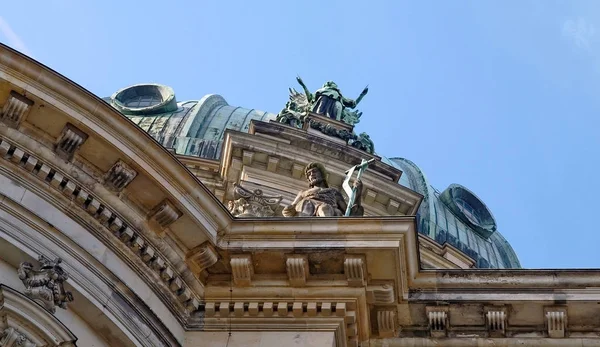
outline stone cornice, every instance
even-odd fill
[[[482,269],[467,269],[453,270],[421,270],[410,280],[411,288],[416,290],[443,289],[457,289],[480,288],[484,285],[488,289],[555,289],[578,288],[593,288],[600,287],[600,269],[563,269],[559,270],[547,269],[540,270],[530,269],[508,269],[504,270]]]
[[[73,123],[91,131],[117,147],[159,185],[165,188],[194,221],[212,237],[216,237],[216,231],[226,226],[230,221],[229,214],[223,206],[217,202],[216,198],[191,175],[184,165],[149,135],[139,129],[136,125],[98,97],[63,76],[35,61],[3,45],[0,45],[0,77],[29,93],[40,96],[49,103],[59,108],[73,119]]]

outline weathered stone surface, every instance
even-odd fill
[[[13,90],[10,93],[8,98],[5,102],[0,113],[0,121],[13,128],[17,128],[26,116],[31,107],[34,103],[32,100],[23,95],[18,93]]]
[[[66,160],[71,160],[73,157],[77,149],[85,142],[88,137],[89,136],[73,125],[69,123],[63,128],[63,130],[55,145],[57,155],[62,158]]]
[[[59,264],[63,261],[59,258],[51,260],[40,254],[38,259],[41,264],[40,269],[34,270],[33,264],[26,262],[20,263],[18,271],[18,275],[25,287],[24,293],[33,300],[39,303],[49,312],[54,313],[56,307],[67,309],[67,303],[73,301],[73,296],[70,292],[65,290],[63,283],[68,279],[68,275]]]
[[[264,196],[262,190],[258,189],[251,191],[246,189],[239,185],[235,184],[234,187],[234,199],[228,203],[229,210],[232,215],[239,218],[256,217],[269,217],[274,216],[275,210],[283,198],[280,196],[274,197],[268,196]]]

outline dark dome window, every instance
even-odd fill
[[[455,198],[455,202],[457,206],[462,213],[471,223],[476,224],[480,224],[480,221],[477,215],[477,211],[464,200],[461,198]]]
[[[463,186],[456,184],[452,184],[439,196],[440,200],[462,221],[471,227],[475,231],[483,237],[487,239],[493,233],[497,230],[495,219],[485,204],[473,193]]]
[[[143,96],[135,96],[126,100],[124,103],[125,106],[131,108],[139,108],[153,106],[158,104],[162,102],[162,98],[161,97],[156,95],[151,95],[147,96],[141,95]]]

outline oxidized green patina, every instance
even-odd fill
[[[329,81],[327,82],[313,94],[309,90],[301,78],[297,76],[297,80],[305,93],[301,93],[292,88],[289,89],[290,95],[289,100],[286,104],[284,109],[279,113],[276,119],[279,122],[300,128],[303,128],[307,122],[309,127],[317,130],[327,135],[339,138],[356,148],[360,149],[372,154],[374,153],[374,145],[369,136],[365,132],[358,135],[353,132],[344,129],[340,129],[320,121],[308,117],[310,113],[326,117],[336,121],[342,122],[351,126],[350,128],[359,122],[362,115],[360,111],[355,109],[358,104],[368,93],[368,87],[365,87],[359,96],[355,100],[344,97],[341,92],[336,83]]]

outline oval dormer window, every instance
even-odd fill
[[[177,104],[173,89],[167,86],[155,84],[141,84],[125,88],[117,92],[111,97],[113,103],[123,114],[156,114],[177,111]]]
[[[469,225],[484,238],[487,238],[497,230],[495,219],[485,204],[473,193],[463,186],[456,184],[452,184],[440,195],[440,199],[460,220]]]

